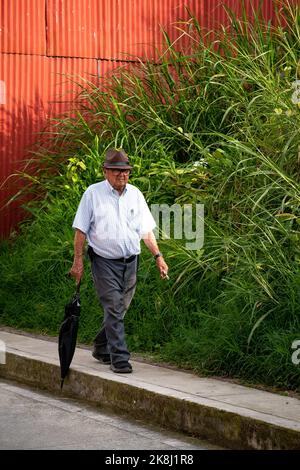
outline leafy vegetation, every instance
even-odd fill
[[[189,51],[179,51],[166,39],[166,50],[158,64],[149,62],[122,68],[104,80],[100,88],[91,82],[83,84],[75,114],[57,120],[55,128],[45,135],[30,164],[36,175],[22,173],[33,201],[26,206],[34,217],[22,225],[21,234],[1,246],[0,319],[2,324],[56,335],[61,321],[63,306],[72,292],[73,282],[66,277],[73,256],[71,223],[83,191],[91,184],[102,179],[101,164],[106,149],[113,146],[126,148],[135,167],[130,181],[142,190],[150,204],[205,204],[205,242],[201,249],[187,250],[186,240],[169,239],[159,240],[170,267],[170,281],[160,281],[149,252],[142,250],[137,292],[126,318],[128,344],[133,351],[150,353],[201,373],[237,377],[253,382],[295,389],[300,387],[300,366],[292,363],[292,342],[300,337],[300,222],[299,143],[300,113],[295,82],[300,75],[300,7],[286,3],[277,11],[277,26],[261,22],[259,12],[255,13],[251,22],[237,17],[229,10],[230,27],[222,30],[212,43],[193,16],[186,25],[179,24],[191,41]],[[87,266],[82,289],[82,318],[79,335],[81,341],[90,344],[100,324],[101,314]]]

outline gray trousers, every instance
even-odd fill
[[[132,261],[128,263],[107,259],[97,255],[93,255],[91,261],[91,266],[94,283],[98,297],[104,311],[104,319],[101,327],[94,340],[95,349],[99,355],[110,354],[111,358],[111,362],[115,365],[123,361],[129,361],[130,355],[125,340],[124,317],[133,297],[136,288],[138,256]]]

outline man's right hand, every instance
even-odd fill
[[[83,275],[84,270],[84,266],[82,258],[80,259],[74,259],[73,265],[72,266],[69,272],[69,275],[75,278],[76,282],[78,285]]]

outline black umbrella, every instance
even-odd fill
[[[80,281],[77,286],[76,291],[73,296],[69,303],[65,307],[65,313],[63,322],[60,326],[58,347],[61,370],[61,389],[62,389],[65,377],[67,376],[72,359],[75,351],[77,336],[79,322],[80,312]]]

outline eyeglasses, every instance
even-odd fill
[[[112,171],[114,175],[116,175],[123,174],[128,175],[132,172],[131,171],[130,169],[110,169],[110,171]]]

